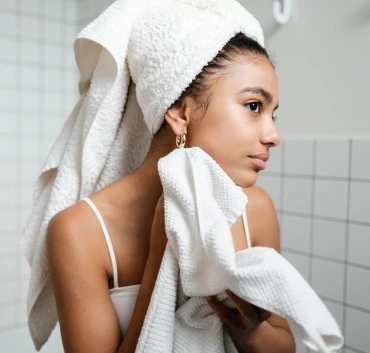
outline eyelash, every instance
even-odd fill
[[[263,106],[263,102],[259,100],[255,100],[257,101],[250,102],[244,105],[247,106],[253,103],[259,103],[260,107],[260,110]],[[273,122],[276,122],[277,118],[277,116],[273,116],[272,118]]]

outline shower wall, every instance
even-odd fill
[[[364,14],[368,13],[369,1],[359,0],[353,3],[342,0],[329,0],[317,11],[317,1],[294,1],[292,20],[287,25],[279,26],[272,20],[271,9],[273,0],[259,1],[241,1],[260,21],[265,31],[267,45],[277,61],[280,97],[277,126],[282,135],[282,143],[271,151],[271,157],[266,170],[261,172],[256,183],[270,194],[277,210],[280,224],[282,255],[292,263],[315,290],[336,319],[345,337],[345,346],[341,353],[370,353],[370,299],[370,210],[370,125],[368,121],[370,110],[363,97],[369,93],[370,71],[363,69],[370,56],[369,48],[361,47],[370,37],[369,23]],[[77,99],[77,73],[72,46],[75,35],[113,1],[95,0],[3,0],[0,4],[0,120],[0,194],[0,351],[30,353],[35,351],[28,332],[26,314],[26,297],[30,271],[19,249],[19,235],[31,210],[33,186],[38,173],[50,148]],[[63,353],[58,325],[41,352]],[[297,353],[307,353],[311,351],[298,343]],[[357,87],[355,92],[347,87]]]
[[[0,5],[0,127],[0,289],[0,351],[9,353],[14,352],[22,352],[26,353],[34,351],[27,327],[26,306],[27,289],[30,275],[29,266],[20,251],[19,238],[21,230],[31,210],[32,202],[33,185],[46,156],[77,98],[77,74],[72,45],[79,27],[78,2],[73,0],[1,0]],[[53,337],[42,352],[62,352],[60,340]]]
[[[369,353],[370,342],[368,333],[370,328],[370,210],[369,206],[370,194],[370,139],[286,139],[278,146],[270,149],[271,158],[267,163],[267,168],[259,174],[256,184],[268,192],[274,202],[278,214],[281,237],[281,253],[301,274],[317,293],[334,317],[342,331],[345,339],[344,353],[355,352]],[[297,353],[307,353],[312,351],[299,343]]]

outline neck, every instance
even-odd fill
[[[144,202],[145,204],[156,205],[163,191],[163,189],[158,170],[158,160],[171,152],[176,148],[175,135],[173,134],[163,133],[162,136],[156,137],[153,140],[146,157],[140,167],[124,178],[130,188],[129,192],[133,194],[136,202]]]

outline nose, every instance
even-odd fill
[[[279,133],[275,124],[270,117],[265,125],[264,123],[264,125],[261,138],[261,143],[270,145],[270,147],[274,147],[280,144],[281,138]]]

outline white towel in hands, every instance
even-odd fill
[[[227,296],[224,290],[229,289],[250,303],[276,314],[286,319],[296,339],[301,340],[308,348],[325,353],[334,352],[343,346],[343,337],[336,322],[324,304],[299,272],[280,254],[272,248],[258,246],[235,252],[230,228],[241,215],[248,201],[247,197],[240,187],[236,185],[212,157],[199,147],[177,149],[159,160],[158,167],[164,192],[165,229],[168,237],[168,241],[149,307],[136,351],[141,353],[220,352],[237,352],[221,321],[207,304],[203,296],[218,294],[219,300],[224,300]],[[232,307],[231,300],[224,303]]]

